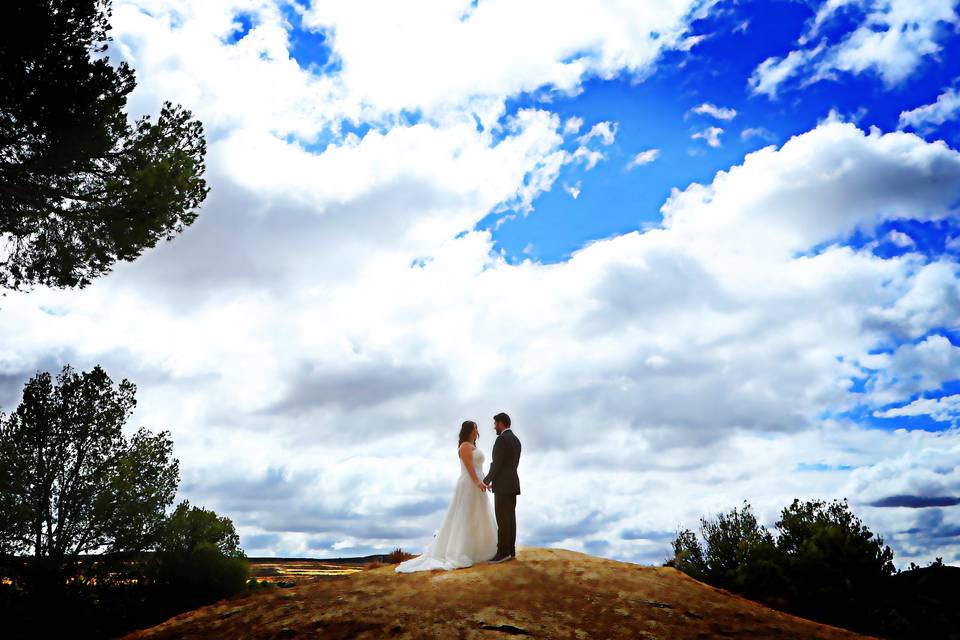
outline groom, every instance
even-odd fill
[[[510,417],[505,413],[499,413],[494,418],[494,427],[498,435],[493,445],[491,468],[483,481],[494,493],[496,518],[498,529],[497,553],[489,562],[498,563],[516,558],[515,542],[516,538],[516,497],[520,492],[517,469],[521,452],[521,443],[512,430]]]

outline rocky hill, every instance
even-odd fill
[[[674,569],[621,563],[561,549],[520,548],[518,560],[498,565],[483,564],[457,571],[407,574],[397,574],[390,565],[345,576],[321,578],[290,588],[253,593],[226,600],[175,617],[155,627],[127,635],[125,639],[257,638],[504,638],[513,635],[540,638],[619,638],[642,639],[729,638],[864,638],[857,634],[787,615],[697,581]]]

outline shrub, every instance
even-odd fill
[[[162,529],[161,540],[152,568],[153,581],[156,588],[155,595],[164,607],[172,611],[192,609],[241,592],[246,589],[249,575],[249,564],[239,544],[239,538],[229,518],[217,516],[216,512],[198,507],[191,507],[188,501],[182,501],[167,519]]]
[[[385,560],[387,564],[397,564],[411,558],[415,557],[414,555],[404,551],[401,548],[397,548],[390,553],[386,556]]]
[[[749,503],[745,502],[741,508],[735,508],[727,513],[719,513],[713,519],[701,518],[700,535],[703,541],[702,545],[695,533],[688,529],[679,532],[673,543],[674,557],[674,566],[695,578],[716,586],[756,597],[762,596],[769,592],[770,585],[777,582],[778,571],[774,560],[775,548],[772,536],[768,530],[758,523]]]
[[[874,535],[850,510],[846,500],[827,502],[816,500],[804,502],[796,500],[782,511],[780,520],[776,523],[779,560],[784,574],[788,577],[786,597],[793,612],[819,620],[859,629],[870,629],[874,624],[888,580],[895,572],[892,549],[885,545],[882,538]]]
[[[212,543],[205,541],[198,543],[190,552],[165,553],[159,559],[159,564],[156,576],[160,596],[171,607],[177,610],[186,610],[195,608],[244,591],[246,587],[249,570],[248,564],[245,558],[225,555]]]
[[[905,622],[893,618],[890,599],[891,578],[894,574],[893,552],[851,512],[846,500],[794,502],[783,510],[775,526],[776,537],[758,523],[748,503],[711,519],[701,518],[700,539],[689,529],[680,531],[673,542],[674,566],[695,578],[808,618],[862,631],[873,632],[902,627]]]
[[[190,551],[202,542],[209,542],[223,554],[229,556],[246,557],[239,545],[239,537],[230,518],[218,516],[214,511],[198,507],[191,507],[189,501],[183,500],[167,518],[161,531],[160,550],[169,553],[185,553]]]

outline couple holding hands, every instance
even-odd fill
[[[396,568],[396,572],[408,572],[464,568],[483,561],[498,563],[516,558],[516,498],[520,491],[517,469],[521,452],[521,443],[513,431],[510,418],[506,413],[498,413],[493,419],[497,435],[492,452],[492,461],[487,473],[483,474],[484,454],[476,445],[480,432],[475,421],[463,421],[459,434],[458,456],[460,461],[460,475],[455,486],[453,497],[438,532],[423,554],[401,563]],[[489,489],[494,495],[494,506],[492,510],[487,493]]]

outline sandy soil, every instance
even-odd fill
[[[497,565],[483,564],[457,571],[401,574],[386,566],[346,576],[321,578],[289,588],[253,593],[225,600],[175,617],[156,627],[130,634],[127,639],[253,638],[260,639],[301,638],[505,638],[511,636],[545,638],[614,638],[679,640],[689,638],[795,638],[814,639],[864,638],[860,635],[784,614],[697,581],[673,569],[621,563],[561,549],[520,548],[517,560]]]

